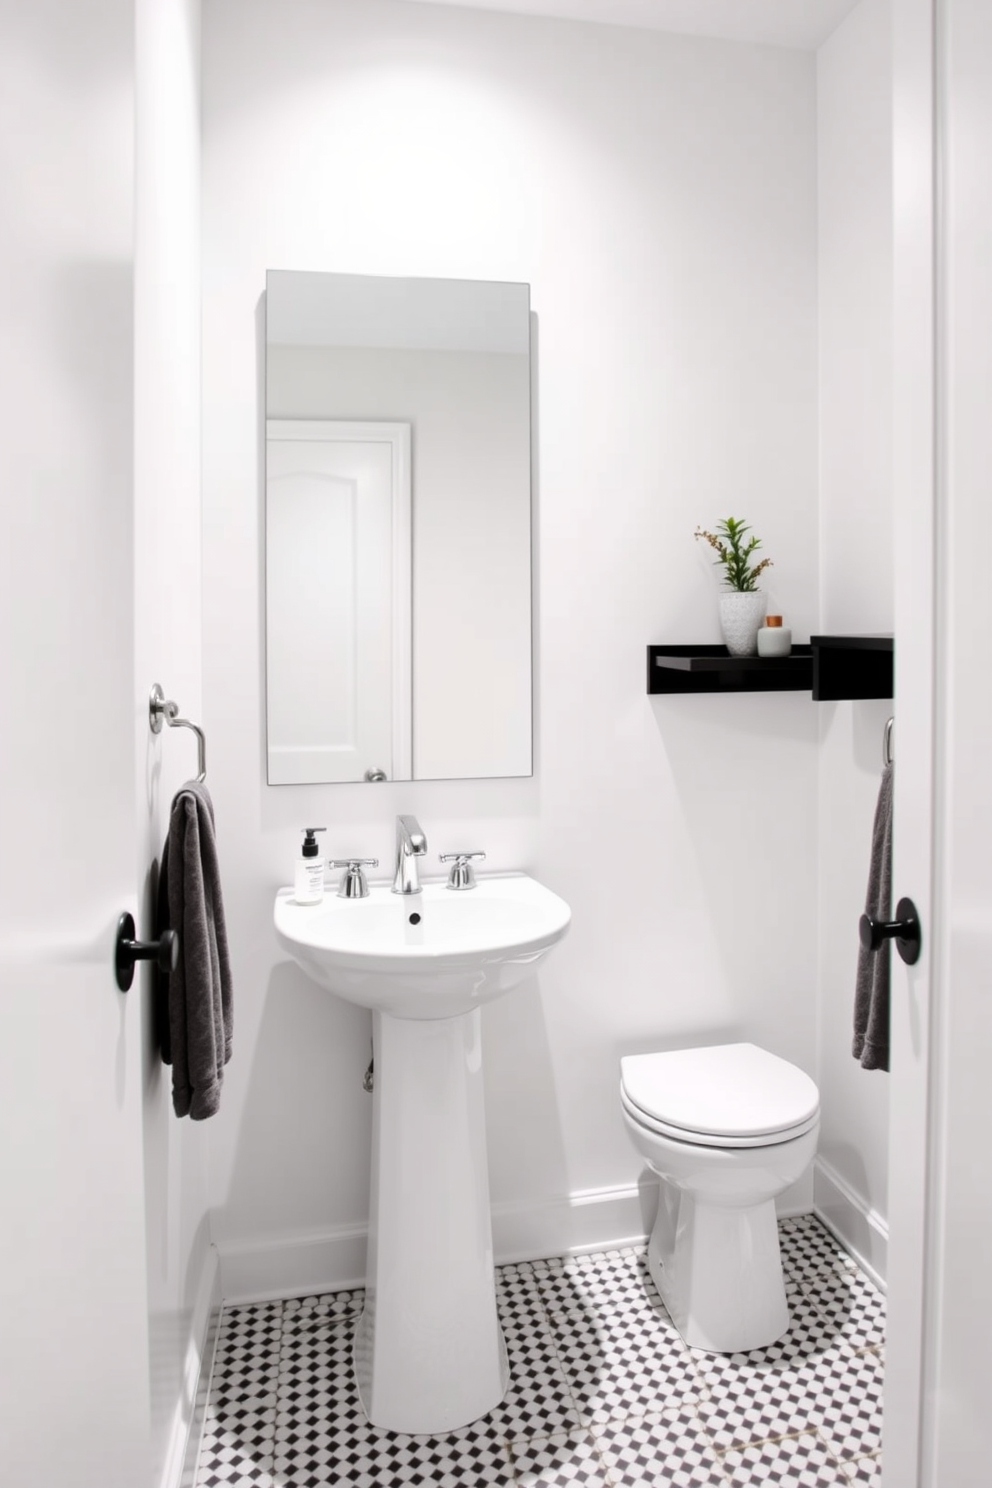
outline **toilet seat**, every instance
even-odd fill
[[[750,1043],[739,1043],[623,1057],[622,1061],[621,1099],[628,1116],[648,1130],[676,1141],[711,1147],[760,1147],[790,1141],[813,1129],[819,1118],[819,1094],[814,1081],[796,1066]]]
[[[817,1125],[819,1118],[818,1112],[800,1125],[755,1136],[743,1137],[734,1137],[723,1134],[702,1133],[668,1124],[647,1116],[629,1100],[625,1093],[621,1090],[621,1101],[624,1109],[632,1122],[646,1130],[680,1143],[718,1148],[755,1148],[788,1142],[803,1135]]]

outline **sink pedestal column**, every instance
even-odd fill
[[[497,1319],[484,1113],[480,1010],[450,1018],[410,1020],[374,1013],[374,1074],[371,1205],[365,1309],[355,1337],[355,1367],[362,1404],[372,1424],[405,1433],[444,1433],[480,1418],[504,1398],[508,1376],[505,1348]]]

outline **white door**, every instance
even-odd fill
[[[932,22],[933,0],[896,0],[893,11],[894,159],[894,366],[895,766],[893,901],[907,894],[916,903],[922,922],[922,956],[912,969],[892,953],[892,979],[889,1184],[888,1323],[882,1481],[886,1488],[920,1488],[924,1352],[925,1274],[927,1242],[931,996],[934,943],[933,865],[934,581],[934,282],[933,65]]]
[[[409,779],[412,747],[410,716],[410,524],[409,425],[271,419],[267,426],[266,553],[268,780],[274,784],[363,780],[369,770],[389,778]]]
[[[937,788],[942,813],[936,843],[940,929],[935,976],[933,1158],[928,1365],[924,1382],[931,1413],[923,1444],[923,1482],[929,1488],[966,1488],[992,1478],[986,1426],[989,1406],[989,1339],[992,1334],[992,1184],[988,1148],[992,1037],[992,676],[988,654],[992,598],[987,552],[992,466],[992,9],[987,0],[937,0],[938,134],[942,202],[938,238],[938,512]]]
[[[111,0],[97,7],[3,5],[0,53],[0,134],[19,146],[0,163],[4,224],[0,247],[4,331],[0,341],[0,714],[0,1481],[46,1488],[143,1488],[149,1478],[149,1369],[143,1164],[141,1007],[137,996],[118,992],[112,972],[115,921],[122,910],[136,911],[135,708],[133,680],[132,347],[132,140],[133,18],[131,0]]]
[[[2,798],[4,857],[0,943],[0,1174],[4,1186],[0,1227],[0,1479],[47,1488],[139,1488],[148,1481],[149,1389],[143,1152],[141,1015],[138,996],[119,993],[112,972],[115,921],[122,909],[136,914],[132,683],[126,655],[130,604],[118,591],[114,536],[104,529],[105,552],[85,541],[48,566],[58,589],[49,593],[62,634],[37,647],[23,676],[3,688],[16,739],[7,736]],[[24,605],[33,579],[41,582],[40,562],[26,563],[9,599]],[[111,599],[96,603],[86,587],[95,576]],[[94,666],[89,647],[103,648],[103,661]],[[86,567],[75,580],[71,571],[80,555]],[[50,547],[39,532],[38,554]]]
[[[992,1046],[992,793],[988,769],[992,737],[987,646],[992,598],[986,556],[992,441],[992,182],[992,10],[984,0],[899,0],[894,7],[896,110],[896,231],[897,702],[894,897],[911,894],[922,914],[925,955],[913,970],[894,960],[889,1309],[884,1470],[885,1488],[968,1488],[988,1481],[988,1339],[992,1330],[992,1279],[987,1262],[992,1216],[987,1147],[989,1058]]]

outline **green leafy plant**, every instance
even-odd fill
[[[744,521],[729,517],[718,522],[716,534],[700,528],[695,529],[694,538],[704,538],[719,555],[714,562],[723,567],[726,584],[732,590],[739,592],[754,592],[757,588],[757,580],[762,572],[773,563],[767,557],[753,564],[750,560],[755,551],[761,547],[761,541],[755,536],[747,537],[752,528]]]

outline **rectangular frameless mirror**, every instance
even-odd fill
[[[267,754],[269,784],[512,776],[532,774],[530,340],[529,286],[518,284],[388,278],[269,270],[266,288],[266,556]]]

